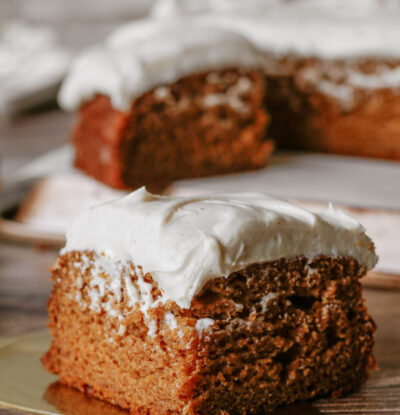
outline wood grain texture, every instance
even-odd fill
[[[375,290],[366,288],[365,295],[370,312],[378,325],[376,348],[376,355],[380,370],[373,373],[372,377],[363,388],[341,399],[323,399],[315,401],[301,413],[298,406],[277,412],[277,414],[284,414],[317,413],[316,410],[323,414],[400,414],[400,291],[382,290]],[[14,336],[45,328],[47,319],[46,312],[46,305],[51,287],[49,269],[57,255],[57,251],[53,249],[39,249],[28,245],[14,244],[3,241],[0,245],[0,336]],[[0,409],[0,415],[15,415],[23,413],[16,410]]]
[[[364,286],[374,288],[380,288],[400,290],[400,275],[388,274],[372,272],[369,272],[363,281]]]

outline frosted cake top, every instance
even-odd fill
[[[83,102],[91,100],[97,94],[104,94],[110,97],[113,107],[122,111],[128,111],[133,99],[156,86],[176,82],[179,78],[201,71],[223,69],[229,67],[246,67],[263,66],[261,51],[280,57],[290,54],[302,57],[319,57],[325,59],[332,59],[365,57],[400,58],[400,3],[396,0],[298,0],[294,1],[272,0],[203,0],[160,0],[153,9],[152,17],[125,24],[110,35],[103,44],[91,47],[82,52],[73,63],[60,91],[59,102],[65,110],[76,110]],[[387,68],[388,73],[377,78],[362,80],[369,84],[374,81],[374,87],[398,86],[398,75]]]
[[[104,44],[92,47],[82,52],[74,62],[60,90],[59,103],[65,110],[76,110],[83,102],[91,100],[97,93],[109,96],[114,108],[124,111],[129,111],[133,99],[156,86],[175,82],[180,78],[200,71],[224,69],[231,67],[256,67],[261,66],[262,55],[246,39],[239,34],[202,23],[198,24],[190,19],[176,23],[168,19],[164,22],[149,19],[139,21],[112,34]]]
[[[310,258],[323,254],[334,257],[343,256],[352,257],[368,269],[373,268],[377,261],[373,245],[359,223],[341,211],[330,207],[325,213],[315,214],[287,202],[275,199],[260,193],[223,194],[206,197],[170,197],[153,195],[142,188],[120,199],[93,207],[81,214],[67,233],[67,243],[62,253],[73,251],[93,251],[119,264],[132,262],[137,266],[141,266],[144,273],[150,272],[162,292],[161,301],[173,300],[182,308],[189,308],[192,300],[211,278],[229,275],[252,264],[303,255]]]

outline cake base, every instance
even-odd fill
[[[127,409],[133,414],[163,415],[168,414],[222,414],[237,415],[260,414],[279,405],[329,394],[336,397],[352,390],[364,382],[375,365],[373,351],[375,327],[363,303],[360,280],[366,270],[351,258],[333,258],[321,256],[313,259],[301,257],[253,265],[228,277],[211,280],[193,301],[190,309],[182,309],[174,303],[159,304],[144,314],[139,309],[140,303],[129,304],[129,292],[135,286],[142,297],[150,294],[155,302],[161,293],[149,274],[144,275],[130,263],[121,272],[121,285],[113,284],[102,265],[102,257],[89,252],[75,252],[60,256],[53,270],[54,289],[49,303],[50,327],[53,337],[51,348],[43,358],[44,368],[60,376],[60,381],[91,395]]]

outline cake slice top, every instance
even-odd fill
[[[148,19],[137,22],[121,32],[117,31],[109,37],[105,43],[89,48],[81,53],[74,62],[60,90],[59,99],[60,105],[67,110],[75,110],[84,102],[92,99],[97,94],[102,94],[110,97],[113,107],[122,111],[129,111],[133,99],[156,86],[175,82],[182,77],[198,72],[231,68],[252,68],[261,66],[262,56],[251,43],[239,34],[220,29],[216,25],[198,24],[193,20],[172,23]]]
[[[377,261],[373,244],[358,222],[332,206],[324,213],[315,214],[287,202],[275,199],[260,193],[219,194],[206,197],[171,197],[154,195],[142,188],[120,199],[93,207],[79,215],[67,234],[67,242],[63,252],[78,251],[91,251],[122,264],[131,262],[142,268],[144,273],[150,272],[162,292],[162,302],[172,300],[183,308],[189,308],[192,300],[210,279],[229,275],[252,264],[299,256],[311,258],[323,254],[334,257],[352,257],[367,269],[373,268]]]

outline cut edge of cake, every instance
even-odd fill
[[[50,327],[53,337],[52,346],[43,359],[46,369],[59,375],[61,382],[130,410],[132,414],[198,414],[221,413],[245,415],[295,401],[308,399],[327,394],[339,396],[362,384],[375,366],[373,355],[375,326],[364,304],[360,279],[376,262],[372,243],[358,224],[342,212],[331,209],[321,217],[284,202],[258,194],[219,195],[207,198],[171,198],[154,196],[142,189],[123,199],[94,208],[78,219],[68,235],[69,241],[53,268],[54,289],[49,303]],[[310,254],[312,245],[303,244],[304,255],[289,254],[288,247],[281,247],[282,257],[274,259],[268,257],[279,239],[274,240],[274,233],[283,236],[293,253],[297,242],[294,232],[315,227],[327,238],[336,242],[332,229],[340,228],[348,255],[343,255],[337,245],[330,252]],[[163,262],[163,245],[169,242],[171,246],[165,248],[166,258],[175,250],[180,258],[190,258],[183,268],[168,274],[168,261]],[[191,250],[195,235],[184,231],[189,224],[197,233],[207,233],[195,250]],[[268,225],[270,232],[258,246],[256,242],[261,221]],[[152,252],[153,260],[137,250],[133,235]],[[124,230],[116,229],[112,220],[104,221],[112,213],[120,220]],[[99,240],[93,227],[95,223],[102,224],[103,240]],[[151,238],[161,233],[165,235],[156,246]],[[132,222],[124,221],[124,212],[137,218]],[[260,247],[264,260],[251,255]],[[199,271],[187,285],[188,272]],[[235,235],[243,242],[242,247],[230,239]],[[212,276],[202,268],[214,267]],[[86,249],[77,240],[83,236]],[[128,246],[133,254],[128,260]],[[177,265],[172,257],[170,267]],[[217,233],[219,245],[214,245]]]

